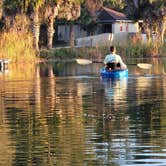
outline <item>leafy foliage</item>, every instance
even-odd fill
[[[117,0],[119,1],[115,0],[104,0],[104,1],[103,5],[117,10],[123,10],[125,5],[124,0]]]
[[[155,32],[157,40],[159,40],[156,42],[163,42],[164,38],[164,34],[166,31],[166,1],[164,0],[132,0],[134,1],[129,0],[125,0],[126,6],[125,10],[129,18],[136,20],[143,19],[144,23],[143,21],[144,29],[150,42],[153,32]]]
[[[82,29],[88,32],[88,34],[93,34],[93,33],[97,26],[96,27],[96,22],[92,16],[90,14],[86,7],[83,6],[81,9],[81,15],[79,19],[78,20],[79,24],[81,25]]]

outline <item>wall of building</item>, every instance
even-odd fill
[[[112,36],[112,34],[110,33],[104,33],[102,34],[90,36],[79,38],[76,39],[76,45],[80,47],[85,46],[89,47],[102,46],[108,46],[110,45],[112,41],[111,42]]]
[[[128,39],[128,37],[129,37],[127,32],[123,32],[119,33],[113,33],[115,34],[109,33],[103,33],[99,35],[95,35],[81,38],[79,38],[76,40],[76,44],[78,47],[82,47],[86,46],[88,47],[109,46],[112,44],[115,45],[125,45],[127,43]]]
[[[128,26],[128,32],[131,33],[138,33],[139,31],[139,23],[137,22],[135,23],[129,23]]]
[[[115,33],[126,32],[131,33],[135,33],[139,32],[139,27],[138,23],[134,23],[130,22],[132,23],[128,22],[116,22],[112,24],[112,32]]]
[[[138,23],[122,22],[116,22],[112,24],[112,33],[115,37],[116,35],[116,40],[120,41],[122,37],[124,40],[124,33],[125,35],[125,41],[126,39],[126,34],[131,33],[135,33],[139,32],[139,27]],[[87,32],[82,29],[79,25],[74,25],[75,38],[76,40],[80,38],[84,38],[84,39],[81,40],[81,43],[85,43],[82,45],[87,45],[88,42],[88,45],[91,45],[91,42],[92,36],[91,36],[85,40],[84,40],[85,38],[83,37],[87,37],[88,36]],[[61,41],[67,42],[69,41],[70,27],[69,25],[58,25],[57,30],[58,40]],[[101,27],[99,25],[95,33],[94,34],[93,43],[95,43],[95,41],[101,38],[101,36],[98,34],[102,34],[100,32]],[[105,34],[103,34],[102,36],[102,40],[103,42],[103,35],[105,39]],[[100,36],[96,39],[95,35],[99,35]],[[121,34],[122,32],[122,36]]]
[[[70,26],[68,25],[58,25],[57,30],[57,36],[59,41],[63,41],[68,42],[69,40],[70,30]],[[81,29],[79,25],[74,25],[75,38],[79,38],[87,36],[87,32]]]

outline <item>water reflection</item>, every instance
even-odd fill
[[[165,61],[159,60],[160,64],[155,73],[153,72],[154,68],[148,74],[144,75],[136,65],[129,66],[129,78],[120,80],[101,80],[98,72],[102,64],[94,64],[86,66],[81,66],[73,62],[41,64],[29,66],[28,67],[23,65],[12,68],[8,74],[0,76],[1,87],[0,88],[0,123],[1,127],[0,132],[1,140],[0,161],[0,165],[77,165],[116,165],[166,165],[166,137],[165,133],[166,129],[166,106],[165,102],[166,82],[166,78],[161,72],[164,68]]]
[[[165,59],[163,58],[160,59],[156,58],[152,58],[151,60],[151,64],[152,63],[154,67],[153,68],[153,73],[156,75],[165,75],[166,73],[165,74],[166,66]]]

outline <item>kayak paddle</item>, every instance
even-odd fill
[[[81,65],[87,65],[92,63],[92,61],[87,59],[76,59],[77,63]]]
[[[78,58],[78,59],[76,59],[76,62],[81,65],[87,65],[92,63],[97,63],[96,61],[93,61],[88,59],[82,59],[82,58]],[[142,69],[150,69],[152,67],[152,64],[148,64],[148,63],[138,63],[138,64],[134,64],[137,65],[138,67]],[[103,63],[103,62],[100,62],[100,63]],[[99,63],[99,62],[98,62]]]
[[[150,69],[152,66],[152,64],[144,63],[138,63],[137,66],[142,69]]]

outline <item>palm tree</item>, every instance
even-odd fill
[[[157,37],[162,43],[164,40],[164,36],[166,29],[166,1],[164,0],[125,0],[126,6],[126,12],[129,17],[136,20],[143,19],[145,31],[147,35],[148,40],[151,41],[153,31],[155,30],[157,33]]]
[[[31,21],[32,29],[34,40],[34,47],[38,52],[39,50],[39,41],[40,25],[42,21],[47,23],[47,34],[48,40],[47,46],[49,49],[52,48],[52,44],[54,31],[54,22],[56,15],[57,17],[60,12],[59,16],[67,19],[68,20],[73,20],[77,19],[80,15],[80,4],[82,0],[11,0],[4,0],[5,12],[9,15],[11,15],[12,20],[16,14],[17,13],[29,13],[29,17]],[[59,5],[60,6],[62,7],[60,9]]]
[[[45,0],[45,7],[44,5],[45,11],[45,16],[47,24],[47,37],[48,41],[47,46],[48,49],[51,49],[53,44],[52,45],[53,39],[54,31],[54,23],[55,19],[58,15],[59,18],[65,18],[68,20],[73,20],[77,19],[80,15],[80,3],[83,1],[81,0]],[[74,30],[72,22],[70,25],[70,45],[73,46],[74,44]],[[42,9],[43,11],[43,8]]]
[[[60,1],[54,0],[45,0],[45,2],[44,6],[45,10],[44,10],[47,26],[47,48],[50,49],[51,49],[53,44],[51,43],[53,43],[54,27],[54,22],[55,18],[58,14],[59,5]],[[43,8],[42,9],[43,11]]]
[[[32,11],[30,16],[32,24],[32,29],[34,40],[34,49],[35,47],[36,51],[39,51],[39,43],[38,45],[39,41],[40,27],[39,12],[40,6],[41,8],[44,3],[44,0],[30,0],[29,3],[30,8],[31,6]]]
[[[81,9],[80,8],[80,4],[78,3],[72,3],[71,12],[70,10],[71,16],[70,20],[76,20],[79,16],[80,18]],[[73,22],[70,24],[70,32],[69,36],[70,40],[69,43],[72,48],[75,44],[75,36],[74,29],[74,25],[72,24]]]

